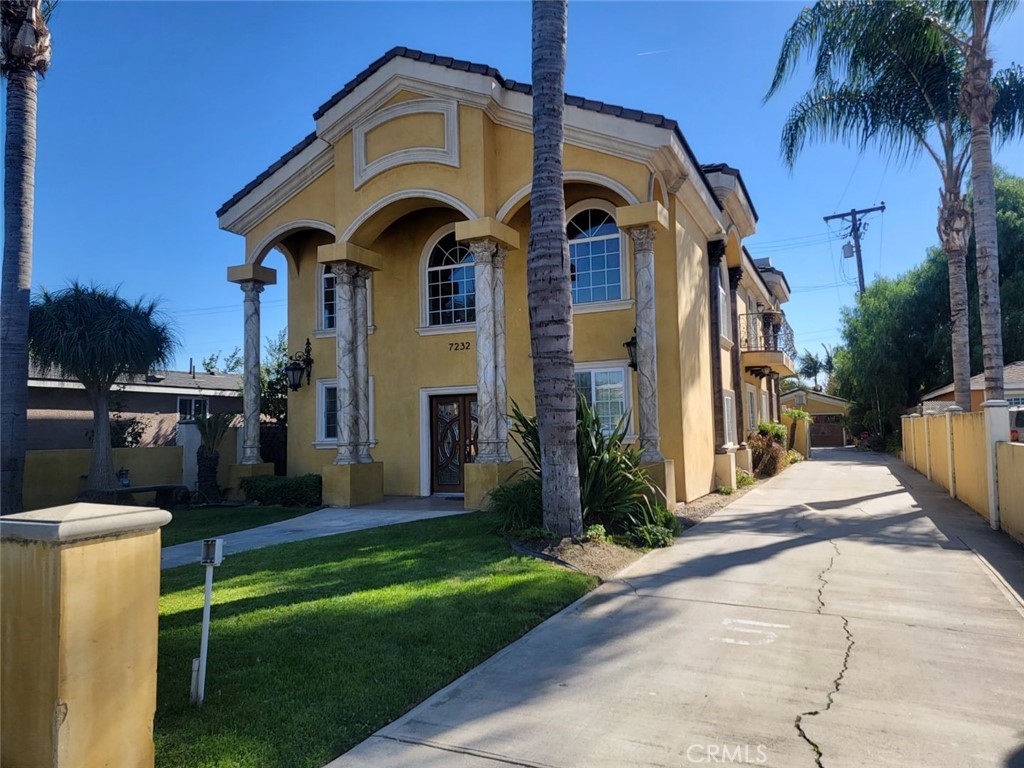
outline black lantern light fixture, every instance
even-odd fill
[[[302,379],[305,374],[306,384],[310,385],[312,364],[314,362],[311,356],[311,344],[308,337],[305,344],[304,352],[292,354],[289,358],[290,361],[285,368],[289,386],[292,391],[297,391],[302,385]]]
[[[628,366],[635,371],[638,371],[637,356],[637,340],[634,328],[634,334],[629,341],[623,343],[623,346],[626,348],[629,360]]]

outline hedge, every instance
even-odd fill
[[[313,474],[294,477],[286,477],[267,475],[246,477],[241,479],[240,487],[247,501],[268,505],[297,506],[318,506],[322,504],[322,480],[320,475]]]

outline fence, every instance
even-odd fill
[[[1008,404],[1003,401],[988,401],[981,412],[963,413],[956,409],[937,415],[903,417],[903,461],[985,517],[993,528],[1002,530],[1019,542],[1024,543],[1024,444],[1009,443],[1009,427]]]

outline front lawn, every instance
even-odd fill
[[[155,733],[157,768],[256,768],[319,768],[595,586],[594,578],[515,555],[493,531],[497,520],[490,514],[478,513],[374,529],[245,552],[227,557],[215,576],[206,703],[200,713],[188,704],[191,660],[199,651],[203,569],[193,564],[163,571],[159,645],[158,698]]]
[[[312,512],[312,508],[290,508],[274,506],[265,507],[209,507],[172,511],[172,521],[161,529],[163,547],[219,536],[280,521]]]

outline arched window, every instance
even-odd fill
[[[591,206],[572,215],[567,224],[567,231],[572,279],[572,299],[575,304],[622,300],[623,296],[622,265],[622,238],[612,213]]]
[[[431,326],[454,325],[475,322],[475,297],[474,258],[470,249],[456,240],[454,231],[450,231],[439,239],[433,247],[428,258],[426,272],[427,302],[427,324]]]

